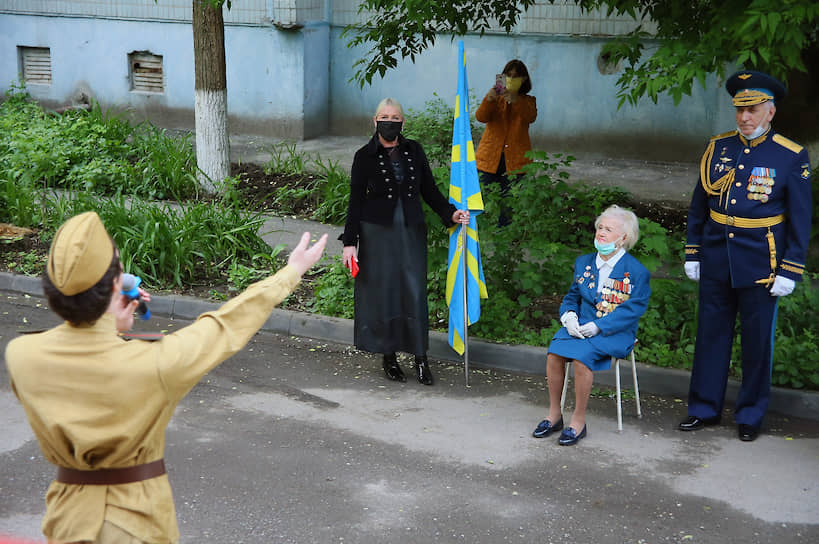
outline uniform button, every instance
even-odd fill
[[[736,185],[737,187],[741,187],[742,183],[741,185],[741,182],[737,182]]]
[[[729,238],[734,238],[734,233],[729,233]]]
[[[387,195],[388,200],[389,199],[392,199],[392,195],[390,194],[391,195]]]
[[[742,164],[740,164],[739,167],[740,170],[743,170],[744,169],[744,165]]]
[[[413,168],[415,167],[411,166],[409,168],[411,171],[415,169]]]
[[[749,154],[750,153],[750,149],[749,148],[745,148],[744,151],[745,154]]]
[[[382,174],[385,173],[387,172],[385,171],[387,170],[383,169],[381,170]]]
[[[731,202],[731,204],[736,204],[736,199],[732,199]]]

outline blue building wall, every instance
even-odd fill
[[[51,52],[52,85],[28,85],[30,95],[50,106],[60,106],[76,101],[82,93],[97,100],[106,108],[126,111],[136,119],[150,119],[161,126],[191,128],[193,124],[194,89],[194,66],[192,28],[190,23],[121,20],[74,17],[53,17],[0,14],[0,84],[7,88],[18,80],[19,62],[17,46],[49,47]],[[271,26],[225,26],[229,122],[231,130],[303,138],[327,132],[327,78],[311,87],[305,108],[305,74],[316,71],[316,63],[327,65],[327,24],[305,31],[281,31]],[[128,54],[135,51],[147,51],[163,57],[165,92],[160,94],[130,91]]]
[[[420,110],[436,94],[451,104],[454,100],[457,71],[457,42],[443,36],[413,64],[407,61],[363,89],[351,81],[354,63],[366,53],[362,48],[348,48],[340,26],[321,21],[284,27],[271,24],[227,24],[225,28],[230,131],[306,139],[325,134],[364,135],[370,133],[372,112],[381,98],[393,95],[408,109]],[[661,99],[657,105],[646,99],[636,108],[627,105],[617,110],[616,75],[603,75],[596,64],[604,39],[533,34],[497,35],[464,37],[471,90],[480,100],[508,59],[519,58],[528,65],[539,110],[537,122],[529,130],[536,147],[547,150],[598,153],[602,156],[630,156],[648,159],[689,161],[700,154],[709,135],[733,128],[733,113],[722,87],[713,77],[704,91],[699,85],[676,107],[670,99]],[[30,94],[50,106],[66,105],[83,93],[98,100],[104,107],[126,110],[137,119],[146,119],[165,127],[193,128],[194,68],[191,24],[186,22],[0,13],[0,84],[7,88],[17,80],[19,67],[17,46],[49,46],[52,58],[52,85],[29,85]],[[165,93],[159,94],[130,91],[127,55],[136,50],[164,56]]]
[[[537,98],[538,118],[529,130],[535,147],[556,151],[579,150],[609,156],[632,156],[650,159],[688,160],[702,153],[704,144],[713,133],[729,130],[734,126],[733,109],[723,87],[711,77],[705,90],[697,84],[691,97],[685,97],[677,107],[670,98],[663,98],[656,104],[645,98],[636,108],[625,104],[619,111],[616,84],[618,74],[604,75],[597,68],[597,58],[605,40],[589,38],[485,35],[464,37],[464,42],[470,91],[480,101],[495,81],[495,77],[510,59],[519,58],[526,64],[532,81],[531,95]],[[362,113],[371,115],[381,98],[388,96],[398,99],[406,109],[422,110],[425,102],[434,98],[434,92],[452,105],[456,90],[458,43],[442,36],[416,63],[401,62],[397,68],[363,89],[347,83],[354,73],[352,64],[364,55],[364,50],[331,47],[331,130],[348,132],[350,126],[372,127],[368,119],[360,120]],[[339,41],[340,29],[333,29],[333,41]]]

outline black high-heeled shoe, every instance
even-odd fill
[[[397,361],[397,357],[395,353],[390,354],[384,354],[383,359],[383,368],[387,378],[393,381],[406,382],[407,378],[400,367]]]
[[[422,356],[415,356],[415,367],[417,379],[421,384],[428,385],[433,385],[434,380],[426,355]]]

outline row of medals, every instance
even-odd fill
[[[769,196],[772,191],[772,187],[774,184],[774,179],[769,177],[750,176],[747,191],[747,198],[750,200],[758,200],[764,203],[769,200]]]
[[[596,304],[596,315],[598,318],[613,311],[617,306],[630,298],[631,287],[630,282],[629,273],[625,272],[623,280],[617,280],[609,279],[601,290],[601,296],[602,300]],[[578,283],[582,284],[589,279],[588,289],[592,289],[595,287],[594,278],[590,270],[592,266],[587,266],[582,278],[578,278]]]

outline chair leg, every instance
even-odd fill
[[[560,408],[561,406],[561,413],[563,412],[565,403],[568,385],[569,378],[569,374],[571,367],[571,361],[567,361],[565,365],[563,390],[562,391]]]
[[[639,392],[638,382],[637,377],[636,364],[634,352],[632,350],[631,355],[632,369],[634,388],[635,393],[637,410],[637,414],[638,418],[642,418],[641,407]]]
[[[612,361],[615,367],[616,392],[617,410],[618,432],[622,431],[622,410],[621,395],[620,374],[620,370],[619,366],[620,360],[612,356]]]

